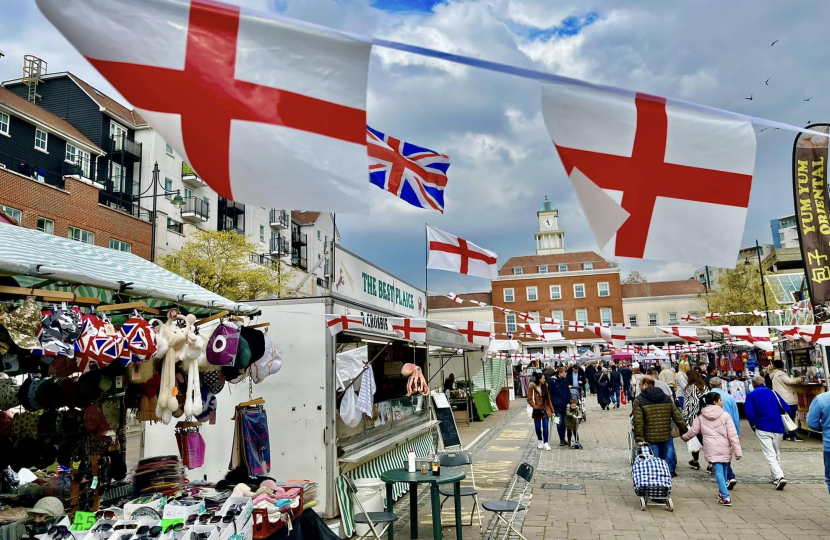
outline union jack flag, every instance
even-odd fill
[[[393,194],[416,207],[436,210],[443,213],[444,207],[444,189],[447,183],[447,171],[451,161],[447,155],[438,153],[432,150],[399,140],[367,126],[367,144],[369,160],[369,172],[370,182],[380,188]]]

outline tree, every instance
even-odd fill
[[[734,269],[727,270],[720,275],[718,282],[718,289],[710,293],[708,298],[710,311],[714,313],[742,312],[761,311],[765,310],[760,274],[757,264],[744,265],[740,264]],[[752,315],[722,317],[716,320],[718,324],[739,325],[751,325],[761,323],[762,319]]]
[[[611,268],[619,268],[619,262],[616,260],[612,260],[607,260],[608,267]]]
[[[629,284],[648,283],[648,278],[644,275],[639,272],[640,271],[633,270],[623,279],[621,283],[625,284]]]
[[[188,239],[178,252],[164,257],[159,261],[162,267],[187,279],[215,293],[234,301],[262,299],[275,296],[279,297],[287,292],[291,271],[283,264],[278,263],[274,266],[264,265],[252,261],[252,254],[256,255],[258,244],[249,241],[242,235],[232,231],[210,231],[199,231]]]

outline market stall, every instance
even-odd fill
[[[778,343],[778,350],[786,372],[793,377],[805,377],[804,382],[792,386],[798,400],[798,411],[795,417],[802,430],[811,431],[806,423],[806,415],[814,398],[827,390],[826,363],[826,347],[800,339],[782,340]]]

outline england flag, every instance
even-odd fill
[[[427,268],[443,270],[490,279],[496,278],[498,274],[497,263],[497,255],[466,240],[427,225],[428,255]]]

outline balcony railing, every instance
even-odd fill
[[[127,179],[126,174],[124,172],[119,176],[111,174],[109,183],[106,187],[106,191],[124,196],[132,197],[140,195],[140,187],[139,183]]]
[[[148,209],[142,207],[116,194],[101,190],[98,195],[99,197],[99,204],[118,211],[132,216],[150,223],[152,212]]]
[[[301,255],[298,251],[293,251],[291,258],[291,265],[296,267],[302,270],[307,270],[307,259]]]
[[[290,246],[288,242],[287,238],[280,235],[272,235],[270,241],[270,253],[279,257],[287,256],[290,251]]]
[[[22,175],[30,178],[40,183],[44,183],[62,189],[66,186],[62,175],[54,171],[47,170],[30,163],[26,162],[6,153],[0,152],[0,168],[16,172]]]
[[[307,245],[307,235],[304,233],[300,233],[297,229],[293,229],[291,239],[292,245],[303,246]]]
[[[188,185],[195,188],[200,188],[206,186],[206,184],[190,166],[186,162],[182,162],[182,170],[181,177],[183,182]]]
[[[269,215],[270,225],[275,228],[282,229],[287,229],[289,226],[290,220],[287,212],[283,210],[271,209]]]
[[[90,159],[89,159],[85,155],[81,156],[71,156],[72,161],[62,161],[62,174],[65,176],[73,176],[93,181],[100,184],[104,184],[105,183],[93,178],[93,172]],[[69,155],[66,159],[70,159]]]
[[[272,268],[278,268],[278,259],[274,259],[268,254],[250,253],[249,258],[251,262]]]
[[[110,151],[113,155],[122,153],[123,152],[126,157],[130,157],[136,159],[141,159],[142,155],[142,143],[137,142],[125,134],[120,135],[112,135],[109,141]]]
[[[208,221],[209,217],[209,210],[210,210],[208,201],[197,197],[192,197],[185,199],[185,203],[181,208],[181,214],[182,218],[196,220],[204,222]]]

